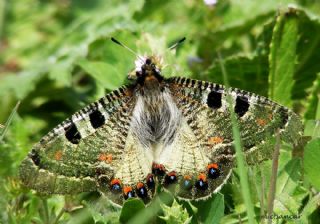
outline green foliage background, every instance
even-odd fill
[[[253,217],[248,216],[240,188],[239,173],[236,169],[231,179],[220,193],[205,201],[187,203],[174,200],[170,195],[162,194],[146,208],[139,200],[129,200],[122,209],[115,207],[97,194],[83,194],[75,196],[62,196],[42,197],[20,185],[17,172],[19,164],[34,144],[52,128],[76,111],[126,82],[126,75],[134,66],[134,56],[124,49],[111,42],[109,37],[113,36],[140,53],[160,53],[184,35],[188,39],[173,55],[166,52],[165,61],[168,65],[164,72],[165,76],[185,76],[220,83],[224,83],[218,53],[222,56],[222,61],[226,69],[230,85],[265,96],[293,109],[301,116],[305,125],[304,145],[294,149],[289,144],[281,147],[274,212],[278,215],[298,215],[299,219],[281,219],[278,223],[315,223],[319,220],[320,186],[319,172],[320,168],[320,124],[320,3],[316,0],[277,1],[231,0],[218,1],[216,5],[209,5],[202,1],[187,0],[183,1],[138,0],[134,1],[66,0],[24,0],[18,1],[0,0],[0,123],[4,125],[0,130],[0,223],[116,223],[121,222],[142,223],[219,223],[246,223],[253,219],[258,222],[267,221],[260,216],[265,213],[271,171],[271,161],[249,168],[248,173]]]

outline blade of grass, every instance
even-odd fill
[[[10,124],[14,116],[15,115],[20,104],[20,101],[17,102],[17,103],[10,114],[10,115],[5,125],[4,124],[4,129],[1,135],[0,136],[0,143],[2,142],[8,130]]]
[[[231,116],[232,127],[234,142],[234,144],[236,152],[236,156],[238,171],[239,171],[240,181],[241,190],[245,205],[247,209],[248,221],[248,223],[255,223],[254,218],[254,210],[250,193],[247,174],[248,174],[248,171],[245,165],[244,158],[242,150],[240,135],[240,131],[238,125],[237,119],[235,114],[233,110],[233,104],[232,100],[231,95],[227,95],[227,101],[228,103]],[[225,86],[229,89],[229,84],[227,72],[226,72],[220,52],[218,52],[217,51],[218,55],[219,62],[223,76]]]

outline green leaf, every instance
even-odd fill
[[[71,73],[73,68],[73,64],[72,64],[74,59],[68,58],[69,59],[58,60],[60,61],[56,62],[54,66],[53,65],[49,73],[49,77],[53,80],[56,80],[58,84],[62,85],[63,86],[71,86]]]
[[[219,193],[215,195],[214,200],[212,200],[209,212],[207,217],[204,223],[206,224],[215,223],[220,223],[221,218],[224,216],[224,196],[221,194]]]
[[[304,136],[309,136],[315,138],[320,138],[320,120],[307,120],[306,122],[305,120]]]
[[[116,67],[113,66],[104,62],[98,61],[89,61],[84,59],[80,61],[79,60],[78,65],[81,67],[90,75],[94,78],[104,87],[110,90],[118,89],[120,85],[123,84],[124,78],[123,74],[120,74]]]
[[[319,175],[320,165],[319,161],[320,155],[320,138],[318,138],[311,141],[306,145],[304,155],[304,165],[305,175],[313,186],[319,191],[320,191],[320,180]]]
[[[308,10],[304,9],[299,11],[299,40],[297,48],[298,62],[295,69],[295,74],[294,78],[296,82],[295,83],[293,89],[292,95],[293,99],[300,99],[303,103],[305,100],[312,90],[312,86],[317,78],[317,75],[320,71],[320,64],[318,63],[320,60],[320,51],[318,50],[320,47],[320,19],[319,15],[311,14]]]
[[[1,97],[5,97],[8,92],[12,92],[14,96],[18,99],[22,99],[26,97],[26,95],[35,89],[35,83],[39,81],[40,80],[42,75],[37,71],[35,70],[29,70],[31,71],[27,71],[21,72],[16,75],[9,75],[4,77],[0,82],[0,95]]]
[[[305,8],[295,6],[296,15],[298,20],[298,37],[296,49],[296,62],[294,70],[294,82],[291,93],[291,97],[295,102],[294,108],[297,103],[306,104],[306,97],[311,101],[310,92],[315,91],[315,82],[320,69],[320,64],[316,62],[320,61],[320,51],[318,50],[320,46],[320,19],[319,15],[313,14]],[[273,33],[274,24],[278,23],[278,21],[274,20],[264,26],[263,32],[258,37],[257,52],[270,53],[271,49],[268,48],[271,39],[270,34]],[[313,119],[314,113],[316,108],[308,106],[307,119]]]
[[[269,96],[274,100],[278,102],[283,105],[290,106],[292,105],[291,97],[291,93],[294,82],[293,78],[296,59],[296,49],[298,38],[298,18],[295,11],[292,9],[288,11],[290,12],[282,13],[278,16],[273,32],[272,40],[270,46],[270,50],[269,61],[270,65],[269,82],[270,83],[269,90]]]
[[[126,223],[133,217],[138,213],[144,209],[145,207],[144,203],[139,199],[133,198],[131,199],[130,199],[125,202],[121,211],[120,218],[119,217],[120,222],[125,223]]]
[[[298,210],[302,204],[302,200],[304,199],[307,194],[306,190],[300,186],[301,172],[301,159],[292,159],[280,170],[278,175],[276,189],[276,197],[274,203],[274,212],[278,214],[296,214]]]
[[[301,213],[301,223],[315,223],[320,219],[320,215],[319,212],[316,212],[319,207],[320,195],[320,193],[318,193],[308,201],[307,205],[304,207],[302,212]],[[311,222],[312,217],[309,217],[313,214],[311,213],[315,213],[316,215],[315,220],[314,218]]]

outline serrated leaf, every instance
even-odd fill
[[[192,217],[189,217],[188,213],[185,208],[182,207],[182,205],[178,204],[176,200],[174,200],[172,205],[170,206],[168,206],[164,204],[161,205],[164,215],[159,217],[163,220],[168,224],[175,224],[177,223],[186,224],[190,223]]]
[[[270,65],[269,80],[269,94],[270,98],[278,102],[283,105],[290,106],[292,103],[291,98],[291,93],[293,86],[294,82],[293,78],[296,59],[296,49],[298,38],[298,18],[295,11],[289,9],[290,12],[282,13],[278,16],[273,32],[272,40],[270,46],[270,50],[269,61]]]
[[[320,165],[319,161],[320,155],[320,138],[316,138],[308,143],[305,148],[304,157],[304,165],[305,175],[313,186],[319,191],[320,191],[320,180],[319,175]]]

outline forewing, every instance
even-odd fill
[[[23,161],[20,167],[20,176],[23,183],[27,186],[40,192],[47,194],[57,193],[60,194],[73,194],[81,192],[95,191],[99,190],[108,194],[112,190],[111,181],[117,178],[121,178],[120,190],[111,195],[113,200],[118,203],[122,203],[123,197],[121,188],[125,185],[145,180],[146,174],[141,176],[137,175],[130,179],[130,170],[126,170],[132,159],[136,159],[137,153],[140,153],[139,147],[135,142],[130,133],[130,121],[133,108],[135,104],[135,100],[132,87],[125,87],[114,91],[76,113],[70,118],[60,124],[45,136],[35,145],[30,153]],[[144,161],[140,162],[144,164],[148,162]]]
[[[209,168],[210,164],[218,164],[220,172],[219,177],[212,178],[207,178],[208,184],[208,188],[202,192],[198,189],[193,187],[190,192],[183,194],[180,188],[177,192],[184,198],[199,198],[218,190],[224,181],[229,176],[229,172],[233,166],[234,162],[235,153],[233,145],[232,128],[229,106],[227,102],[227,96],[230,95],[233,102],[233,109],[237,117],[240,129],[241,138],[247,162],[250,164],[255,164],[266,159],[271,159],[274,147],[274,137],[276,130],[279,130],[281,138],[285,141],[292,143],[296,143],[302,132],[302,124],[298,116],[290,110],[271,101],[266,98],[244,91],[230,88],[226,89],[224,86],[207,82],[176,77],[168,80],[170,90],[173,98],[177,106],[182,113],[187,125],[193,134],[193,147],[188,147],[185,143],[179,152],[184,152],[184,155],[197,150],[201,157],[197,156],[195,158],[202,158],[203,164],[201,165],[194,163],[189,165],[196,171],[193,175],[205,173],[209,177]],[[183,176],[189,173],[184,170],[179,174]]]

